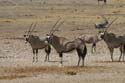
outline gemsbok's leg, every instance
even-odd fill
[[[51,53],[46,53],[45,60],[44,59],[45,63],[47,61],[49,61],[49,54]]]
[[[47,61],[49,61],[49,54],[51,53],[48,53],[47,56]]]
[[[123,45],[123,60],[124,62],[125,50],[125,45]]]
[[[84,68],[84,63],[85,57],[87,53],[87,49],[86,44],[82,50],[81,49],[82,53],[81,51],[82,61],[82,65]]]
[[[78,62],[77,66],[81,65],[80,64],[81,58],[80,51],[77,47],[77,50],[76,48],[78,56],[79,60],[78,58]]]
[[[92,55],[94,52],[94,48],[92,44],[91,51]]]
[[[81,57],[82,56],[78,56],[79,58],[77,66],[79,66],[80,65]]]
[[[35,62],[35,50],[33,48],[33,62]]]
[[[48,46],[48,53],[47,51],[48,56],[48,60],[49,62],[49,58],[51,51],[51,46]]]
[[[36,49],[36,62],[38,62],[38,49]]]
[[[63,54],[61,53],[59,53],[59,56],[61,60],[60,61],[61,66],[63,66]]]
[[[124,52],[123,54],[123,63],[124,61]]]
[[[47,52],[45,58],[44,62],[46,62],[48,57],[48,53]]]
[[[109,48],[111,57],[112,63],[113,61],[113,54],[114,48]]]
[[[92,46],[91,53],[94,54],[92,53],[96,52],[96,43],[93,43]]]
[[[120,62],[123,52],[123,46],[120,46],[120,53],[121,53],[119,58],[119,62]]]

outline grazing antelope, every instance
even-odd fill
[[[105,42],[107,45],[110,52],[112,62],[113,60],[113,56],[114,48],[120,48],[121,56],[120,54],[119,60],[119,62],[123,53],[123,61],[124,61],[125,47],[125,36],[123,39],[123,36],[117,36],[113,33],[109,33],[106,31],[102,31],[104,32],[100,32],[100,38],[102,38]]]
[[[33,24],[31,24],[31,25],[27,34],[28,35],[24,35],[24,37],[26,41],[27,42],[31,45],[33,52],[34,56],[33,57],[33,62],[36,62],[34,61],[38,62],[38,50],[41,49],[45,48],[46,55],[45,60],[45,61],[49,61],[49,57],[51,50],[51,49],[50,45],[46,42],[45,43],[46,40],[45,39],[41,39],[37,36],[32,35],[31,33],[33,30],[35,26],[34,24],[34,26],[31,31],[31,28]]]
[[[85,43],[82,39],[78,38],[72,41],[70,41],[63,37],[59,37],[53,34],[55,32],[54,28],[55,28],[54,26],[48,35],[47,33],[47,39],[46,37],[47,42],[53,46],[59,55],[60,59],[61,57],[60,64],[63,65],[63,53],[67,53],[72,51],[75,50],[76,50],[79,58],[78,63],[78,67],[79,65],[82,57],[82,66],[84,66],[84,60],[87,53],[87,49]],[[56,27],[57,22],[55,25]],[[57,29],[59,27],[58,25]]]
[[[98,35],[89,35],[85,34],[87,35],[82,35],[79,37],[87,43],[90,44],[92,44],[91,51],[91,53],[96,52],[96,45],[98,41],[99,43],[100,39],[99,40]]]
[[[98,0],[98,4],[99,6],[99,2],[103,1],[106,6],[107,0]]]

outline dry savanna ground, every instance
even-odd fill
[[[23,40],[23,36],[33,21],[33,23],[37,22],[37,26],[33,32],[34,35],[38,35],[41,38],[45,38],[45,36],[51,29],[51,28],[58,19],[59,17],[63,18],[60,20],[65,22],[64,23],[55,34],[61,36],[65,37],[71,40],[83,34],[96,34],[99,32],[94,27],[94,23],[98,23],[104,20],[99,15],[105,15],[109,19],[110,23],[113,19],[118,18],[112,25],[109,29],[109,31],[117,34],[118,35],[125,35],[125,0],[108,0],[108,5],[98,5],[96,0],[0,0],[0,40],[0,83],[68,83],[66,82],[73,83],[125,83],[125,62],[117,62],[120,54],[118,49],[115,50],[114,55],[115,62],[111,62],[110,55],[106,45],[103,40],[97,44],[97,52],[91,55],[91,45],[87,45],[88,52],[85,61],[85,67],[76,67],[78,59],[77,53],[75,51],[64,55],[64,67],[59,67],[59,57],[55,50],[53,49],[50,55],[51,62],[44,62],[45,54],[44,50],[39,51],[39,60],[36,64],[32,62],[32,50],[29,44],[25,44],[25,41]]]

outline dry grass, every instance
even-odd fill
[[[34,66],[30,67],[24,67],[10,68],[3,68],[4,72],[3,70],[4,74],[8,74],[6,75],[2,75],[1,73],[0,78],[0,80],[4,79],[8,79],[10,80],[18,78],[32,77],[34,74],[51,74],[53,73],[60,74],[75,75],[81,72],[87,72],[89,73],[94,72],[92,73],[96,72],[95,73],[99,72],[97,73],[102,72],[107,72],[108,68],[106,68],[102,66],[98,66],[84,67],[78,67],[74,66],[64,67],[50,66],[45,66],[39,67]]]
[[[20,75],[12,74],[10,75],[4,76],[0,76],[0,80],[4,80],[2,79],[7,80],[11,80],[19,78],[24,78],[29,76],[25,75]]]

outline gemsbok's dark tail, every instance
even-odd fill
[[[83,51],[83,52],[84,57],[87,53],[87,49],[86,44]]]
[[[85,57],[87,53],[87,48],[85,44],[84,47],[79,49],[80,48],[77,48],[77,52],[79,57],[78,63],[78,67],[79,66],[81,58],[82,58],[82,66],[84,66],[84,63]]]
[[[82,62],[82,66],[86,65],[84,64],[86,55],[87,55],[87,49],[86,45],[84,45],[84,49],[82,53],[81,52]]]

